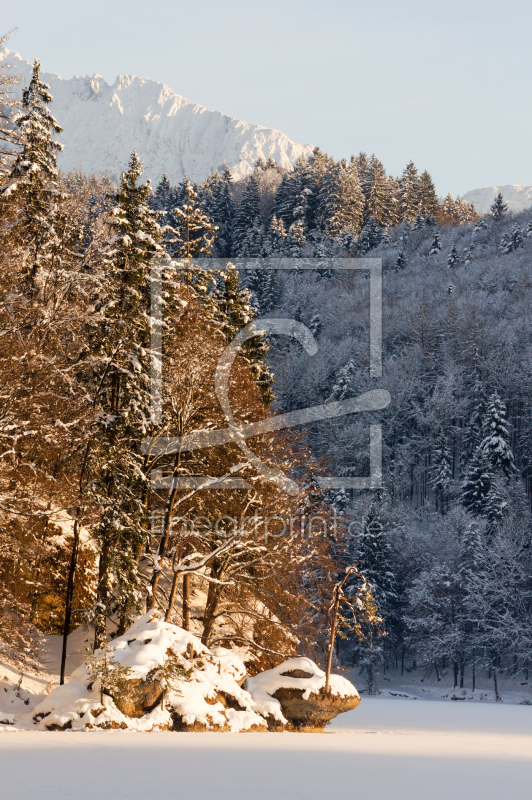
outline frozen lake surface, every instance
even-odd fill
[[[397,800],[473,800],[499,800],[504,796],[517,800],[530,800],[532,780],[532,706],[402,700],[365,697],[359,708],[338,718],[323,734],[263,733],[223,734],[176,733],[134,733],[119,731],[78,733],[3,731],[0,735],[0,794],[2,799],[79,800],[98,798],[165,799],[190,797],[199,800],[331,800],[335,797],[393,798]]]

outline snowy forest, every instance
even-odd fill
[[[67,634],[80,625],[91,626],[95,647],[127,629],[138,614],[154,608],[208,644],[247,647],[249,671],[272,666],[300,651],[325,664],[334,586],[355,563],[367,582],[346,584],[353,598],[366,591],[360,626],[341,614],[335,659],[358,670],[372,694],[388,671],[420,671],[437,679],[448,669],[456,686],[474,685],[480,676],[496,682],[501,674],[527,677],[532,655],[532,321],[532,210],[511,216],[501,195],[484,218],[459,198],[439,199],[430,174],[409,162],[400,176],[391,176],[373,154],[336,161],[317,148],[291,170],[261,159],[247,178],[235,181],[224,164],[199,186],[187,179],[173,187],[164,174],[156,187],[143,180],[142,163],[134,151],[118,186],[105,176],[57,172],[62,127],[53,115],[53,99],[35,64],[31,83],[15,101],[16,75],[0,74],[0,235],[1,239],[0,462],[0,656],[26,668],[38,659],[40,633]],[[275,473],[296,478],[301,491],[294,496],[263,480],[235,443],[171,454],[143,443],[227,426],[212,379],[223,351],[243,326],[263,316],[292,317],[309,327],[319,346],[312,359],[299,345],[280,338],[251,338],[234,362],[229,388],[234,417],[243,423],[384,388],[393,398],[387,410],[314,423],[285,433],[263,433],[253,438],[253,452]],[[383,268],[383,378],[369,378],[367,274],[333,270],[335,258],[381,257]],[[383,489],[376,491],[319,491],[314,475],[363,476],[369,473],[369,424],[383,424]],[[153,264],[160,264],[163,355],[161,413],[154,416],[151,392]],[[318,271],[235,269],[230,260],[262,257],[321,258]],[[325,522],[318,536],[304,523],[257,534],[256,517],[319,519]],[[193,259],[224,258],[224,268],[205,272]]]

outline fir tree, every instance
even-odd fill
[[[399,212],[401,219],[409,221],[413,220],[418,212],[420,199],[420,180],[414,163],[411,160],[404,169],[403,174],[399,180]]]
[[[515,473],[514,457],[509,442],[508,424],[506,418],[506,409],[497,392],[493,392],[489,399],[483,423],[483,438],[480,445],[482,452],[486,455],[492,471],[496,473],[501,472],[505,477],[509,477]]]
[[[514,223],[509,234],[505,234],[502,238],[499,247],[500,251],[504,254],[508,254],[522,247],[523,243],[523,234],[518,224]]]
[[[461,501],[464,507],[472,514],[485,516],[487,512],[488,500],[494,477],[491,468],[490,461],[483,449],[479,446],[475,452],[469,466],[461,491]]]
[[[322,329],[322,322],[320,314],[316,311],[313,315],[309,324],[309,328],[314,336],[318,337]]]
[[[382,239],[382,230],[379,226],[374,218],[370,217],[368,221],[364,226],[358,240],[358,247],[361,253],[365,254],[379,245]]]
[[[460,258],[456,244],[453,244],[451,250],[447,259],[447,268],[455,268],[459,266],[460,262]]]
[[[437,217],[440,211],[440,207],[437,196],[434,184],[430,175],[427,171],[424,171],[419,178],[419,199],[418,203],[419,213],[426,217],[427,216],[432,216]]]
[[[394,266],[394,271],[400,271],[406,268],[407,262],[406,256],[403,250],[401,249],[398,254]]]
[[[443,516],[449,508],[452,487],[453,483],[452,464],[452,456],[447,444],[446,439],[444,434],[440,432],[437,437],[433,453],[432,482],[436,500],[436,507]]]
[[[441,241],[441,237],[440,232],[436,231],[433,238],[429,255],[438,255],[441,250],[442,246]]]
[[[198,201],[198,195],[196,190],[189,180],[185,177],[182,186],[184,198],[182,204],[174,209],[174,213],[176,221],[173,231],[173,236],[170,248],[171,255],[175,258],[184,259],[188,262],[194,258],[211,256],[217,230],[211,219],[207,215]]]
[[[18,154],[12,168],[8,190],[11,196],[19,205],[20,211],[12,231],[15,240],[27,250],[30,262],[28,270],[32,278],[36,276],[43,262],[50,258],[56,238],[54,227],[54,216],[61,197],[57,183],[57,154],[63,147],[51,137],[63,131],[48,109],[48,104],[52,102],[49,86],[40,80],[40,62],[36,59],[33,66],[32,78],[28,88],[24,89],[20,112],[16,118],[16,125],[20,133],[21,150]]]
[[[476,573],[480,570],[482,551],[482,539],[478,522],[472,521],[465,529],[462,535],[460,545],[460,570],[464,575],[468,573]]]
[[[499,192],[494,201],[490,207],[490,213],[493,219],[497,221],[501,220],[506,214],[508,210],[508,206],[503,197],[502,193]]]
[[[95,604],[89,619],[94,626],[96,648],[104,642],[107,618],[112,614],[119,616],[122,631],[138,611],[140,599],[140,580],[137,569],[137,561],[146,532],[145,484],[141,477],[143,458],[140,451],[140,440],[150,431],[150,288],[149,273],[151,257],[162,252],[157,213],[149,207],[150,183],[141,184],[142,165],[134,151],[127,172],[123,173],[113,212],[113,224],[117,235],[107,258],[105,280],[99,300],[101,323],[91,343],[98,367],[94,376],[97,403],[100,409],[98,446],[92,446],[91,467],[95,477],[92,484],[92,499],[101,510],[100,520],[93,530],[99,553],[99,573]]]
[[[252,174],[247,181],[243,192],[241,204],[235,216],[233,235],[233,250],[240,256],[248,233],[255,224],[260,224],[260,198],[258,184],[254,175]]]
[[[366,208],[364,214],[365,219],[373,218],[378,225],[383,226],[393,223],[390,213],[390,200],[389,185],[384,167],[380,161],[373,156],[370,161],[369,166],[369,189],[366,202]]]
[[[217,289],[209,299],[208,304],[212,314],[212,318],[217,322],[227,343],[231,342],[235,335],[244,327],[255,319],[256,310],[251,303],[251,291],[241,286],[239,274],[234,265],[229,263],[220,276],[223,283],[223,289]],[[250,368],[254,379],[261,391],[262,398],[265,404],[269,405],[274,397],[272,389],[273,377],[265,361],[268,350],[268,343],[261,335],[246,341],[241,350],[242,356]]]

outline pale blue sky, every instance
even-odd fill
[[[2,31],[14,29],[9,46],[29,60],[40,56],[44,68],[66,77],[98,72],[110,83],[119,74],[130,73],[161,81],[191,100],[244,120],[277,128],[298,142],[316,144],[336,158],[363,150],[377,155],[391,173],[398,174],[409,159],[431,172],[439,193],[460,193],[489,184],[532,183],[531,135],[532,125],[532,3],[528,0],[337,0],[252,3],[241,0],[197,0],[184,3],[177,0],[91,0],[90,4],[71,0],[0,0]]]

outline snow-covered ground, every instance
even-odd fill
[[[497,800],[506,796],[515,800],[530,800],[532,780],[532,707],[516,705],[412,702],[374,697],[363,699],[359,708],[338,718],[324,734],[268,733],[233,734],[92,732],[88,733],[12,732],[0,734],[0,794],[3,800],[34,798],[41,800],[139,798],[212,800],[331,800],[335,797],[407,800]]]

